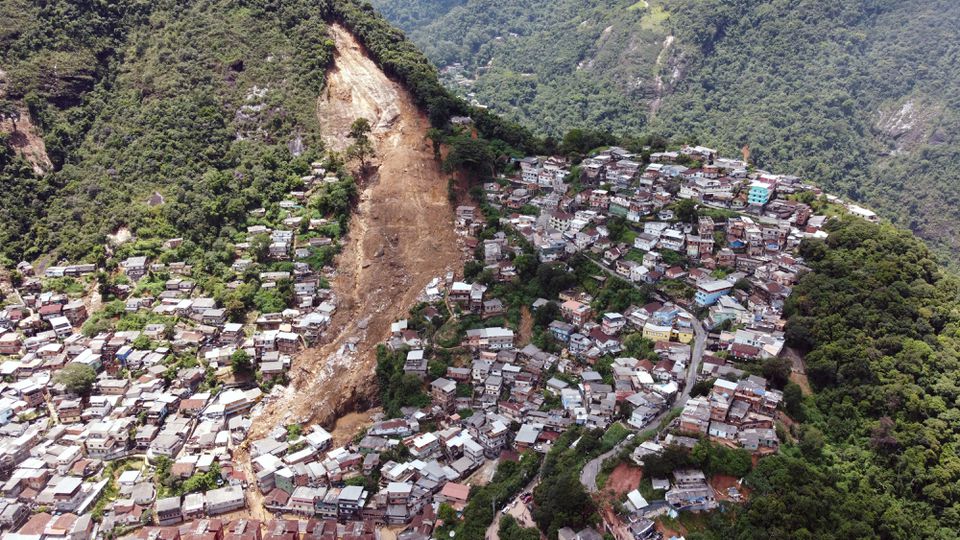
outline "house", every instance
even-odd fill
[[[687,510],[694,511],[711,510],[717,506],[712,489],[706,482],[706,478],[702,471],[689,469],[679,469],[674,471],[674,488],[668,491],[665,496],[669,505],[679,511]]]
[[[654,250],[659,242],[659,235],[644,233],[640,233],[634,240],[634,248],[647,252]]]
[[[617,336],[619,333],[626,324],[626,319],[621,313],[609,312],[603,315],[601,321],[601,328],[604,334],[611,336]]]
[[[438,405],[444,410],[449,411],[453,409],[455,404],[457,384],[451,380],[443,378],[438,378],[431,383],[431,393],[434,404]]]
[[[757,451],[761,449],[769,449],[776,450],[779,446],[779,440],[774,429],[770,428],[747,428],[740,431],[737,437],[739,444],[744,448],[753,451]]]
[[[855,204],[847,204],[847,211],[852,215],[873,223],[879,222],[879,218],[875,212]]]
[[[733,289],[733,285],[730,281],[721,279],[702,282],[698,283],[694,299],[697,304],[703,307],[712,305],[722,296],[726,295]]]
[[[763,206],[769,201],[776,189],[776,181],[771,179],[761,179],[751,183],[748,193],[748,204]]]
[[[643,338],[647,339],[654,342],[663,341],[670,341],[673,329],[672,326],[657,324],[657,322],[651,319],[646,322],[643,327],[642,334]]]
[[[456,509],[463,509],[468,502],[470,490],[470,486],[453,482],[447,482],[435,498],[437,502],[450,504]]]
[[[137,281],[145,275],[147,271],[147,258],[144,256],[137,256],[135,257],[130,257],[122,262],[121,265],[126,275],[132,280]]]
[[[681,231],[674,229],[666,229],[663,232],[658,242],[659,247],[670,250],[679,252],[683,250],[687,236]]]
[[[157,500],[155,506],[155,512],[158,525],[165,526],[174,525],[183,521],[183,517],[180,496],[173,496]]]
[[[5,529],[8,531],[16,531],[27,521],[31,514],[29,506],[18,502],[14,502],[5,505],[0,513],[0,529]]]
[[[561,312],[564,318],[577,327],[581,327],[592,318],[592,312],[589,306],[575,300],[567,300],[561,304]]]
[[[571,324],[561,321],[553,321],[548,325],[548,330],[553,336],[557,340],[564,343],[569,341],[570,336],[575,332],[575,327]]]
[[[408,351],[404,365],[404,373],[416,375],[422,379],[426,377],[428,362],[424,356],[424,351],[419,349]]]
[[[22,340],[19,334],[11,331],[0,336],[0,355],[15,355],[19,353],[22,347]]]
[[[639,490],[635,489],[627,494],[627,501],[624,506],[629,511],[634,512],[638,512],[650,505],[649,504],[640,493]]]
[[[341,490],[336,500],[338,518],[342,520],[356,520],[361,518],[362,510],[366,503],[368,492],[360,486],[347,486]]]
[[[708,434],[712,437],[725,440],[736,440],[738,433],[738,428],[735,426],[721,422],[713,421],[709,424]]]
[[[559,231],[564,232],[570,229],[570,224],[573,220],[573,216],[565,212],[555,211],[557,212],[550,212],[550,227]]]
[[[476,329],[467,331],[468,346],[475,350],[490,350],[494,351],[499,350],[513,348],[514,338],[514,334],[512,330],[500,327],[492,327],[490,328]]]
[[[229,512],[243,508],[246,506],[245,494],[242,488],[238,486],[229,485],[224,487],[212,490],[205,493],[205,506],[207,514],[211,516]]]

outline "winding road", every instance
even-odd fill
[[[663,411],[653,418],[647,425],[649,426],[658,425],[669,413],[672,408],[685,405],[689,398],[691,390],[695,383],[699,372],[705,350],[707,333],[700,321],[692,317],[693,322],[694,336],[693,345],[691,351],[691,360],[687,369],[687,373],[682,390],[671,407]],[[619,443],[612,449],[585,464],[580,476],[580,481],[590,493],[596,493],[598,489],[596,480],[603,461],[617,454],[628,441],[624,440]],[[623,279],[620,275],[590,257],[590,259],[595,265],[607,273],[618,278]],[[643,288],[627,280],[623,280],[638,290],[644,290]]]

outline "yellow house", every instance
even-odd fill
[[[686,344],[691,342],[694,338],[694,331],[690,328],[682,328],[682,327],[673,330],[672,334],[675,339],[680,342]]]
[[[672,326],[663,326],[655,324],[649,320],[643,327],[642,337],[654,342],[661,341],[670,341],[672,334]]]

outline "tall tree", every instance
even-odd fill
[[[369,136],[371,132],[371,127],[369,121],[365,118],[360,117],[352,123],[349,136],[354,142],[347,148],[346,153],[348,158],[358,161],[360,165],[360,172],[361,176],[365,175],[368,165],[368,161],[375,153],[372,142]]]

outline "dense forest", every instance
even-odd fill
[[[3,190],[3,251],[8,260],[31,259],[52,250],[69,260],[103,260],[105,236],[126,227],[139,239],[183,237],[190,243],[221,254],[242,224],[249,209],[274,205],[290,190],[295,188],[321,150],[313,103],[332,55],[332,43],[326,39],[323,19],[309,17],[309,10],[268,10],[254,2],[89,3],[58,1],[20,6],[35,16],[22,28],[4,34],[4,64],[9,75],[7,99],[23,101],[42,133],[55,171],[40,178],[31,176],[15,159],[4,180],[17,189]],[[58,64],[59,56],[69,57],[76,63]],[[69,33],[53,32],[68,21]]]
[[[375,0],[374,4],[390,19],[409,32],[412,38],[436,64],[442,67],[461,62],[465,77],[476,81],[461,90],[509,118],[555,136],[575,127],[596,127],[622,133],[641,129],[645,124],[646,110],[642,103],[652,98],[655,88],[652,73],[667,33],[662,10],[641,10],[641,4],[632,1],[588,0],[561,0],[547,3],[528,0],[476,0],[455,2]]]
[[[960,252],[958,229],[960,182],[950,164],[960,158],[960,118],[957,114],[960,91],[960,42],[951,22],[960,17],[960,4],[947,0],[841,0],[827,4],[813,0],[672,0],[551,2],[484,0],[452,2],[418,1],[374,0],[374,4],[405,29],[439,67],[463,63],[462,76],[447,78],[450,85],[509,118],[557,137],[572,128],[596,128],[623,134],[646,130],[683,142],[699,142],[736,154],[747,144],[758,166],[802,175],[835,192],[865,201],[891,220],[918,233],[952,263]]]
[[[830,237],[825,241],[805,241],[801,250],[813,269],[795,289],[786,308],[789,318],[787,332],[790,343],[806,351],[807,371],[816,393],[799,402],[796,391],[786,404],[793,418],[804,422],[793,426],[790,436],[795,442],[778,455],[762,459],[746,481],[754,491],[746,507],[713,517],[710,530],[698,538],[956,538],[960,525],[960,344],[960,279],[938,268],[929,249],[909,232],[850,219],[830,223]]]

